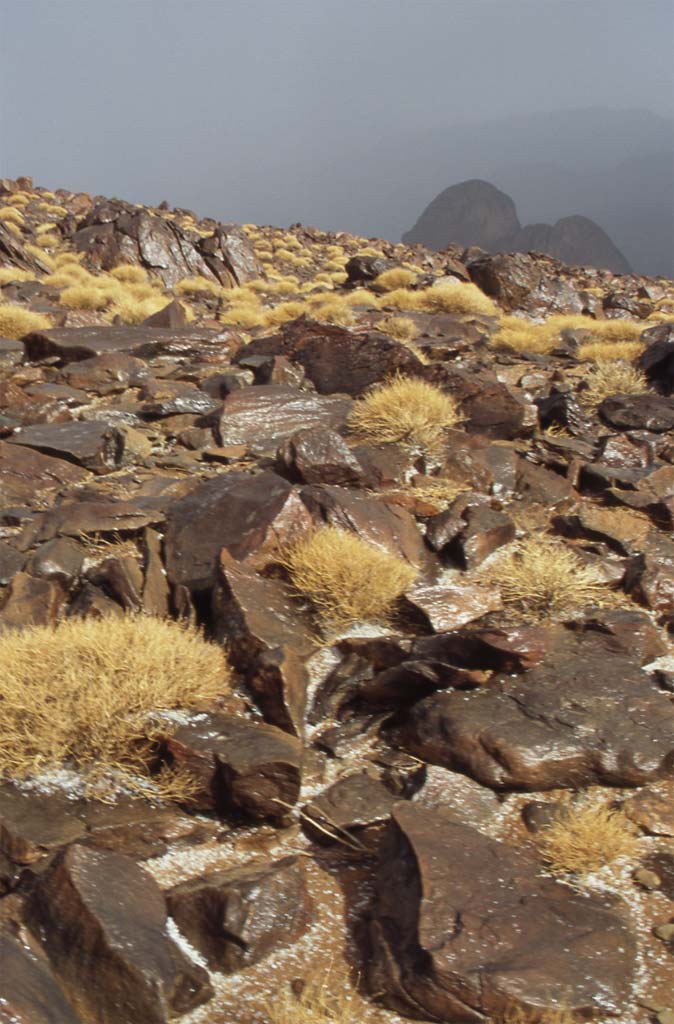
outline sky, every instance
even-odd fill
[[[373,233],[404,230],[432,197],[426,190],[453,184],[452,138],[460,151],[472,131],[477,139],[513,118],[583,109],[646,112],[671,119],[674,100],[674,4],[667,0],[300,0],[0,0],[0,176],[32,175],[36,184],[122,197],[135,202],[168,202],[223,219],[285,225],[295,221]],[[672,149],[666,121],[659,122],[664,148]]]

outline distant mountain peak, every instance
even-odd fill
[[[605,268],[617,273],[630,273],[631,269],[628,262],[606,233],[596,222],[585,216],[573,215],[561,218],[553,225],[542,223],[521,227],[513,199],[489,182],[479,179],[470,179],[451,186],[441,192],[425,209],[412,229],[402,236],[406,244],[420,243],[432,248],[442,250],[451,244],[476,245],[490,252],[519,251],[541,251],[572,265],[585,265]]]

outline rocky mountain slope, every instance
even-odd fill
[[[418,243],[442,250],[451,242],[466,246],[477,245],[492,253],[539,251],[571,265],[584,265],[605,268],[621,274],[630,273],[631,269],[626,259],[599,225],[587,217],[577,215],[561,218],[554,225],[540,224],[521,226],[513,200],[488,182],[475,179],[451,186],[438,195],[423,212],[414,227],[402,237],[406,244]]]
[[[674,282],[564,264],[542,254],[493,255],[458,243],[440,251],[312,229],[224,225],[185,211],[38,188],[28,178],[0,182],[0,955],[0,1020],[32,1024],[206,1024],[440,1021],[561,1024],[582,1020],[670,1024],[674,1018]],[[121,678],[132,641],[73,660],[82,630],[98,622],[115,634],[126,615],[143,616],[147,662],[168,650],[152,651],[147,616],[199,627],[229,665],[220,688],[188,701],[177,660],[168,678],[178,696],[143,718],[137,698],[108,721],[132,735],[126,759],[105,761],[103,678],[147,694],[152,679]],[[28,699],[16,683],[27,652],[49,684]],[[64,718],[71,753],[36,743]]]

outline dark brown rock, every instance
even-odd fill
[[[278,580],[263,578],[249,568],[239,564],[224,550],[220,557],[220,584],[214,593],[213,614],[215,635],[226,643],[233,665],[242,674],[268,721],[296,735],[303,735],[308,675],[305,663],[315,647],[316,641],[284,584]]]
[[[46,855],[81,838],[85,831],[80,805],[62,795],[54,794],[47,795],[19,789],[9,783],[0,786],[0,851],[16,864],[31,864]]]
[[[143,359],[163,354],[191,354],[210,343],[214,343],[227,336],[217,331],[192,327],[170,329],[139,325],[135,326],[101,326],[57,328],[30,333],[22,339],[27,357],[31,362],[57,357],[65,364],[111,353],[126,353]]]
[[[209,873],[175,886],[167,895],[167,903],[170,914],[187,940],[206,960],[210,968],[225,974],[238,971],[257,963],[276,950],[294,942],[301,936],[309,921],[310,907],[301,859],[288,857],[278,862]]]
[[[391,811],[398,799],[382,782],[367,771],[361,771],[340,779],[302,808],[302,819],[305,830],[317,842],[331,842],[370,846],[390,818]]]
[[[478,566],[497,549],[513,540],[515,536],[515,526],[508,516],[483,504],[467,507],[462,517],[465,524],[449,545],[449,553],[463,569],[472,570]]]
[[[458,580],[435,585],[417,586],[407,592],[404,598],[418,610],[427,621],[433,631],[439,633],[449,632],[478,619],[491,612],[500,610],[503,606],[498,588]]]
[[[33,625],[54,625],[66,600],[66,594],[59,584],[46,579],[36,578],[25,572],[19,572],[13,577],[0,601],[0,633],[8,629],[18,629]]]
[[[464,771],[486,786],[529,789],[576,788],[597,783],[634,786],[674,773],[674,708],[645,672],[629,656],[616,651],[611,637],[592,632],[580,635],[562,634],[544,661],[519,679],[495,678],[487,688],[471,692],[439,692],[425,699],[410,710],[401,731],[402,748],[429,762]]]
[[[647,430],[655,432],[662,432],[674,430],[674,399],[652,394],[621,394],[604,398],[599,407],[599,414],[605,422],[617,429],[624,430]]]
[[[25,529],[20,539],[22,549],[54,538],[59,535],[78,537],[83,534],[95,534],[122,533],[140,530],[149,525],[163,521],[164,515],[160,512],[149,511],[130,502],[80,501],[61,505],[48,512],[35,517]]]
[[[169,589],[163,562],[160,535],[154,530],[146,528],[143,534],[144,576],[142,588],[142,603],[146,613],[163,618],[167,616],[169,611]]]
[[[25,556],[10,544],[0,540],[0,586],[5,586],[12,578],[17,573],[23,568],[26,560]]]
[[[273,337],[255,340],[246,347],[246,356],[262,354],[283,355],[302,366],[307,376],[321,395],[339,393],[354,396],[362,394],[369,386],[390,376],[397,371],[419,376],[424,366],[410,349],[379,332],[368,332],[315,322],[302,317],[283,329],[281,333]]]
[[[225,446],[245,444],[255,453],[274,453],[280,444],[301,428],[309,426],[336,429],[344,426],[351,404],[347,398],[334,396],[321,396],[282,385],[262,385],[233,392],[226,398],[217,428],[220,444]]]
[[[64,487],[82,482],[89,478],[89,474],[79,467],[68,464],[61,459],[55,459],[35,451],[23,449],[0,440],[0,506],[26,502]]]
[[[653,786],[645,787],[624,801],[621,806],[626,815],[636,824],[650,834],[674,838],[674,780],[664,780]]]
[[[577,292],[558,275],[552,274],[543,261],[538,261],[529,254],[511,253],[512,254],[482,255],[468,262],[467,268],[471,278],[485,293],[495,299],[501,307],[507,311],[517,310],[531,313],[581,313],[583,304]]]
[[[377,901],[371,928],[372,964],[368,975],[372,990],[382,994],[387,1005],[426,1019],[479,1023],[502,1015],[508,1010],[539,1013],[562,1006],[585,1017],[620,1013],[628,998],[635,967],[636,943],[620,913],[621,905],[602,896],[584,894],[540,874],[538,861],[529,853],[490,839],[473,829],[456,822],[450,811],[430,810],[411,804],[397,805],[377,873]]]
[[[124,454],[124,436],[114,425],[101,422],[72,422],[60,424],[47,424],[24,427],[9,439],[9,443],[32,448],[45,454],[69,461],[97,473],[107,473],[120,468]]]
[[[292,478],[308,484],[319,483],[346,485],[358,484],[364,477],[364,472],[357,459],[340,435],[331,430],[318,427],[297,430],[278,450],[277,458],[281,466]]]
[[[171,844],[194,836],[205,829],[193,816],[181,814],[171,807],[160,808],[147,801],[117,795],[114,804],[91,801],[84,806],[82,813],[86,826],[86,835],[82,841],[85,845],[120,853],[138,860],[161,856],[166,853]]]
[[[80,1019],[66,1000],[44,957],[29,947],[22,938],[4,929],[0,931],[0,961],[2,968],[0,979],[0,1019],[12,1024],[80,1024]]]
[[[398,554],[420,569],[429,568],[432,563],[416,523],[412,515],[404,509],[341,487],[328,485],[313,485],[302,488],[300,492],[301,498],[318,525],[324,523],[354,532],[363,539]]]
[[[35,883],[29,904],[30,927],[39,938],[66,995],[85,1019],[113,1024],[129,1024],[130,1020],[151,1024],[165,1024],[171,1018],[184,1014],[213,996],[207,973],[186,958],[166,934],[167,917],[163,896],[152,876],[132,860],[118,854],[74,845],[58,856]]]
[[[188,322],[184,306],[177,300],[175,299],[157,312],[148,317],[142,322],[144,326],[173,329],[186,326]]]
[[[301,505],[295,500],[290,483],[273,473],[265,472],[251,475],[232,471],[201,484],[183,498],[171,504],[168,510],[165,542],[166,566],[170,583],[188,586],[194,590],[206,590],[213,586],[217,573],[217,560],[221,550],[225,547],[237,561],[242,561],[263,551],[269,552],[284,540],[289,540],[293,533],[306,530],[307,520]]]
[[[97,356],[68,364],[61,370],[61,375],[65,381],[75,388],[80,388],[90,393],[102,396],[124,391],[128,388],[139,386],[149,378],[150,373],[145,363],[141,360],[129,355],[122,351],[118,352],[113,351]]]
[[[644,331],[640,339],[649,346],[638,358],[637,364],[640,369],[644,371],[650,382],[657,387],[664,395],[671,395],[674,390],[674,323],[663,323]]]
[[[42,544],[31,556],[26,568],[31,575],[56,581],[67,588],[78,576],[82,568],[86,552],[84,547],[76,540],[66,537],[59,537]]]
[[[238,813],[253,819],[278,821],[284,818],[297,801],[300,792],[302,747],[299,740],[272,725],[218,714],[204,714],[192,723],[181,727],[165,740],[166,751],[170,759],[179,766],[185,766],[201,783],[200,793],[193,799],[196,806],[215,809],[225,813]]]

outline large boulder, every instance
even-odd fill
[[[419,376],[424,366],[411,349],[379,332],[348,328],[311,321],[303,316],[287,326],[276,336],[253,340],[245,349],[246,358],[252,355],[282,355],[303,367],[307,377],[321,394],[341,393],[356,396],[366,391],[372,384],[384,380],[398,371]]]
[[[377,872],[377,899],[371,926],[370,986],[391,1006],[411,1016],[429,1020],[483,1024],[488,1019],[502,1019],[507,1011],[519,1011],[529,1019],[562,1006],[586,1018],[620,1013],[628,998],[635,968],[636,943],[625,921],[626,908],[604,896],[584,894],[539,873],[539,863],[530,853],[488,838],[473,828],[457,822],[451,812],[403,803],[396,806]]]
[[[430,763],[462,770],[486,786],[540,790],[562,787],[576,788],[596,784],[635,786],[674,773],[674,707],[648,674],[640,669],[636,650],[631,656],[623,650],[616,650],[616,640],[599,625],[597,629],[579,634],[564,632],[542,662],[519,678],[495,677],[487,688],[475,691],[436,692],[411,708],[401,729],[401,741],[404,749]]]
[[[169,1019],[188,1012],[214,995],[205,971],[187,959],[166,932],[167,916],[163,895],[151,875],[134,861],[119,854],[73,845],[54,859],[48,869],[37,877],[29,899],[29,926],[42,945],[65,993],[83,1018],[99,1024],[128,1024],[133,1020],[149,1024],[166,1024]]]

